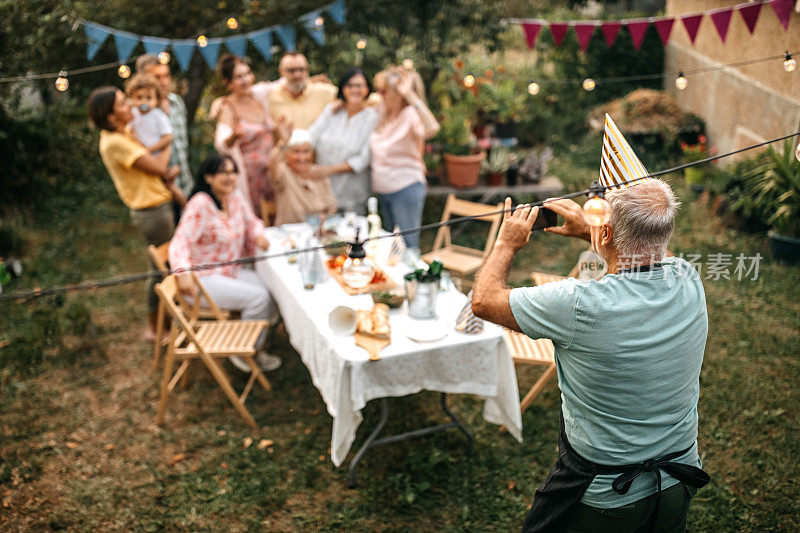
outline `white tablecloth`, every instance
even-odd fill
[[[455,318],[465,303],[467,297],[455,290],[439,294],[437,305],[438,320],[447,328],[447,336],[435,342],[417,343],[404,334],[416,323],[407,314],[407,302],[398,310],[390,310],[391,344],[380,352],[380,361],[369,362],[367,351],[355,345],[353,336],[336,336],[328,326],[328,317],[331,310],[340,305],[358,309],[370,309],[373,304],[370,294],[349,296],[332,277],[310,290],[304,290],[297,262],[291,265],[286,257],[257,261],[256,270],[279,306],[291,343],[300,354],[333,419],[331,454],[333,463],[339,467],[347,456],[362,418],[360,410],[372,399],[403,396],[425,390],[453,393],[469,393],[485,397],[484,418],[489,422],[505,425],[511,435],[521,442],[521,417],[516,376],[513,363],[506,349],[501,328],[487,322],[482,334],[468,335],[457,332],[453,327]],[[387,257],[391,239],[382,239],[375,258],[398,285],[409,268],[403,265],[391,267],[381,263],[381,259]],[[268,253],[284,251],[285,229],[271,227],[265,230],[271,245]]]

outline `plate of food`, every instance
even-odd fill
[[[447,326],[438,320],[411,320],[405,333],[408,338],[417,342],[432,342],[440,340],[447,336],[448,332]]]

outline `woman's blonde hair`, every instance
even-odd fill
[[[424,82],[419,74],[416,70],[412,70],[408,71],[398,66],[391,66],[379,72],[374,76],[373,85],[376,90],[382,90],[388,87],[396,88],[403,76],[404,72],[412,78],[412,88],[418,97],[420,97],[427,105]],[[409,104],[405,101],[404,106]]]

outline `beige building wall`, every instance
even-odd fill
[[[665,78],[665,89],[676,97],[681,108],[705,119],[710,144],[723,153],[773,138],[800,131],[800,65],[792,74],[783,70],[783,58],[770,61],[687,76],[688,86],[684,91],[677,90],[673,78]],[[800,52],[800,14],[792,12],[788,31],[784,31],[771,6],[764,3],[754,33],[750,34],[740,14],[734,10],[725,44],[721,41],[712,20],[707,15],[703,19],[693,46],[682,23],[676,20],[665,56],[665,72],[689,71],[784,54],[786,50]],[[735,5],[742,2],[723,0],[667,0],[667,16],[701,12]],[[794,57],[800,62],[800,54]]]

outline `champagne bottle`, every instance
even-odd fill
[[[378,214],[378,202],[376,197],[370,197],[368,200],[368,213],[367,217],[369,242],[367,243],[367,247],[371,255],[374,255],[379,245],[377,238],[380,234],[382,227],[382,222],[380,217]]]

